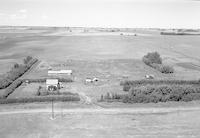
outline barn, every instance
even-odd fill
[[[68,76],[72,75],[72,70],[58,70],[60,71],[49,70],[48,72],[48,76],[55,76],[64,75],[68,75]]]

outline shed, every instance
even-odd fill
[[[48,73],[48,75],[72,75],[72,70],[61,70],[57,71],[53,70],[49,70]]]
[[[148,79],[154,79],[154,75],[150,74],[151,75],[145,75],[145,78]]]

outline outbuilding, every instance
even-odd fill
[[[61,70],[57,71],[53,70],[49,70],[48,73],[49,76],[54,75],[72,75],[72,70]]]
[[[54,91],[58,89],[58,85],[59,85],[58,79],[46,79],[46,89],[50,91]]]

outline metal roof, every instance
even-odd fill
[[[49,69],[48,74],[72,74],[72,70],[64,70],[56,71],[50,70]]]
[[[57,85],[58,83],[58,79],[46,79],[46,84],[51,85]]]

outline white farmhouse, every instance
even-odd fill
[[[58,89],[58,85],[59,85],[58,79],[46,79],[46,89],[52,91]]]

